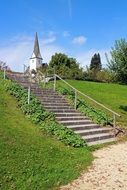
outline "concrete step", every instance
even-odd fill
[[[50,89],[46,88],[48,89],[44,88],[43,88],[36,83],[34,83],[38,85],[36,86],[43,91],[51,91],[55,92],[54,89]],[[33,88],[34,90],[34,87]]]
[[[73,112],[63,113],[59,112],[61,113],[55,113],[55,116],[58,117],[67,117],[65,116],[69,117],[80,116],[82,116],[82,114],[77,112]]]
[[[37,89],[34,85],[32,88],[32,90],[40,90],[44,92],[57,92],[52,89],[46,89],[42,88],[37,85]]]
[[[35,83],[31,83],[26,79],[22,80],[24,81],[19,81],[21,85],[24,85],[24,87],[27,87],[30,83],[31,87],[31,88],[36,87],[37,89],[37,84]]]
[[[39,101],[44,105],[47,104],[63,104],[66,105],[64,104],[70,105],[64,100],[59,100],[49,99],[37,98],[42,100]]]
[[[78,124],[77,125],[79,124],[81,125],[85,124],[83,125],[87,124],[91,124],[92,122],[92,121],[88,119],[83,119],[85,120],[70,120],[64,121],[60,121],[58,122],[64,125],[67,126]]]
[[[49,105],[45,105],[47,106],[43,106],[47,109],[72,109],[72,107],[67,105],[68,106],[56,105],[51,105],[53,106]]]
[[[87,142],[91,142],[101,140],[113,138],[115,136],[112,134],[107,133],[103,133],[101,134],[97,134],[82,136],[82,138]]]
[[[70,125],[72,126],[67,125],[66,127],[75,131],[79,130],[83,130],[92,129],[99,128],[101,127],[97,124],[92,123],[90,124],[80,124]]]
[[[75,109],[72,108],[68,109],[70,108],[64,109],[62,109],[58,108],[60,109],[56,108],[45,108],[48,110],[55,113],[64,112],[62,113],[71,112],[75,112]]]
[[[37,97],[41,99],[40,100],[47,102],[66,102],[67,104],[67,101],[63,98],[57,98],[45,97],[41,96],[40,98],[39,96]]]
[[[57,117],[55,118],[59,121],[63,121],[72,120],[74,121],[75,120],[81,120],[88,119],[88,117],[80,116],[78,116],[74,115],[76,116],[71,116],[61,117]]]
[[[35,88],[34,90],[31,86],[31,91],[35,93],[40,93],[51,94],[55,95],[54,94],[58,95],[57,92],[53,91],[45,91],[40,88]]]
[[[61,107],[59,106],[64,107],[62,106],[70,107],[70,105],[66,103],[62,102],[43,102],[43,105],[47,107],[47,106],[54,107]]]
[[[43,96],[42,95],[47,97],[52,96],[57,96],[55,97],[59,96],[54,92],[51,93],[49,92],[35,91],[31,90],[31,92],[35,94],[39,95]]]
[[[86,143],[90,146],[92,146],[102,144],[114,142],[116,141],[116,138],[109,138],[107,139],[102,139],[95,141]]]
[[[107,133],[111,132],[111,128],[103,128],[99,127],[101,128],[94,129],[80,130],[74,132],[78,134],[81,136],[83,136],[95,134]]]
[[[48,94],[49,95],[43,94],[44,95],[41,94],[37,94],[37,96],[41,98],[54,99],[61,99],[61,97],[56,95],[55,95],[50,94],[52,95]],[[32,93],[35,94],[36,96],[36,93]]]
[[[74,112],[75,114],[75,109],[47,109],[48,111],[53,112],[55,113],[53,114],[58,113],[63,113]]]

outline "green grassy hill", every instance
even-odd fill
[[[92,156],[90,152],[87,148],[74,148],[68,147],[47,135],[42,133],[38,127],[30,122],[22,113],[17,106],[15,99],[9,95],[5,91],[1,83],[0,84],[0,151],[0,190],[9,190],[13,189],[20,190],[28,190],[26,189],[34,190],[43,190],[54,189],[61,184],[65,184],[69,182],[75,178],[80,174],[81,170],[85,169],[92,162]]]
[[[121,116],[121,118],[117,118],[117,121],[119,121],[119,125],[121,125],[127,127],[127,87],[126,85],[112,84],[106,83],[102,83],[83,81],[71,80],[67,80],[67,82],[80,91],[88,95],[97,101],[103,104],[114,111],[119,113]],[[65,88],[68,86],[63,83],[64,82],[58,81],[57,84],[58,84],[65,87]],[[100,108],[101,110],[101,107],[97,107]],[[94,106],[96,106],[95,104]]]

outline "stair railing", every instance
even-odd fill
[[[116,128],[116,116],[120,117],[120,115],[114,111],[102,104],[98,102],[89,96],[83,93],[75,88],[59,76],[60,75],[54,74],[54,90],[56,90],[56,83],[57,79],[56,81],[57,78],[64,82],[66,84],[71,88],[72,88],[75,94],[74,104],[75,110],[77,107],[77,95],[79,94],[85,97],[86,98],[87,98],[96,104],[105,109],[113,115],[113,126],[115,130]]]

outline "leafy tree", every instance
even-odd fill
[[[121,40],[116,40],[115,43],[114,47],[112,47],[110,53],[111,53],[111,57],[110,61],[107,56],[108,65],[109,69],[115,74],[116,81],[120,81],[119,82],[127,84],[127,41],[124,39],[119,39]]]
[[[98,70],[98,71],[102,69],[102,67],[100,55],[99,53],[97,54],[95,53],[91,60],[90,69],[90,70],[95,69],[93,70]]]
[[[51,68],[55,69],[56,74],[60,75],[61,77],[73,79],[83,79],[83,71],[81,67],[80,69],[78,62],[77,63],[76,59],[68,57],[67,55],[60,53],[56,53],[56,54],[52,56],[51,61],[49,63],[49,68]]]

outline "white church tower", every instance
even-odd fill
[[[33,70],[33,68],[36,72],[36,69],[42,66],[42,59],[43,61],[40,51],[38,39],[37,32],[36,32],[34,45],[34,49],[32,55],[30,59],[30,70]]]

